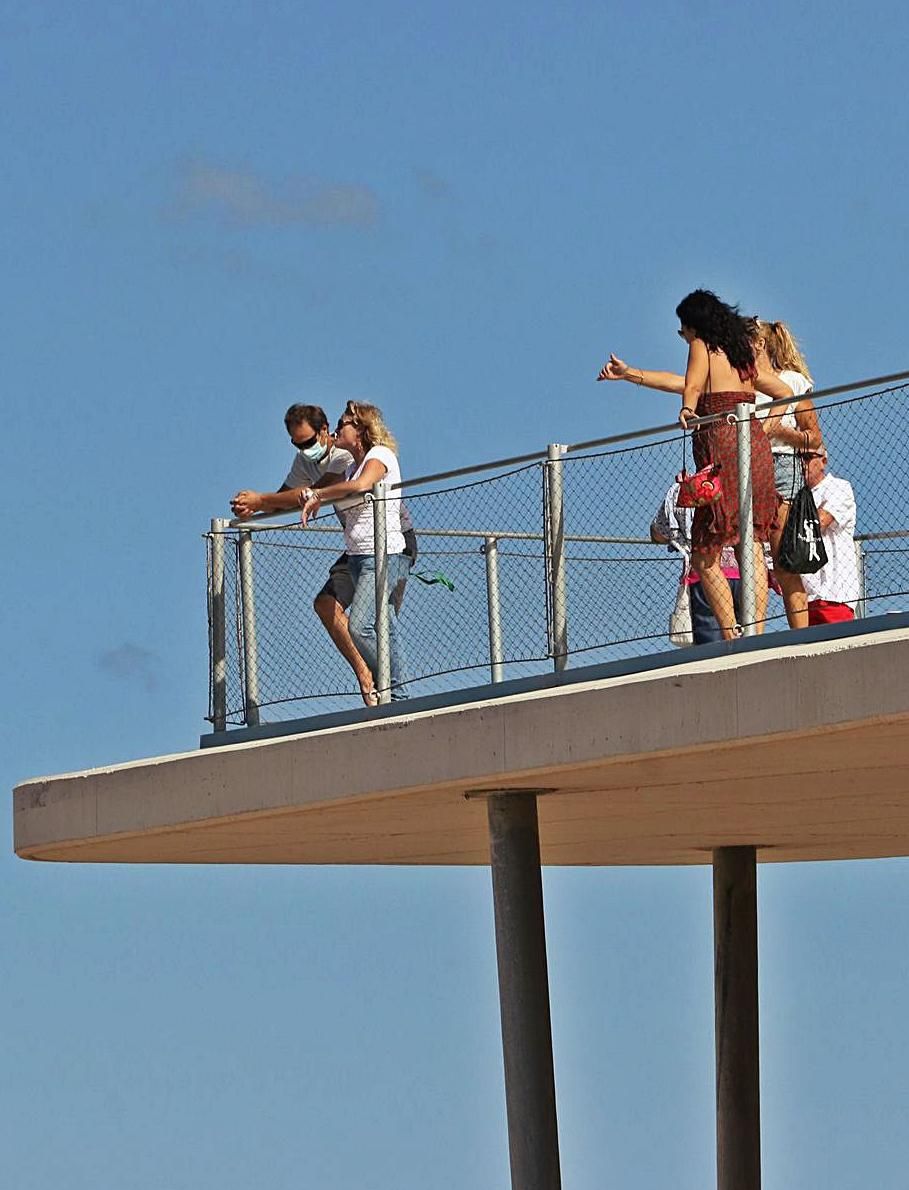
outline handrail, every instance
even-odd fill
[[[543,541],[543,535],[517,531],[499,530],[433,529],[420,526],[419,537],[442,538],[486,539],[491,537],[501,541],[509,540],[522,541]],[[311,524],[305,528],[301,525],[284,522],[270,525],[258,525],[251,521],[232,521],[225,529],[209,531],[205,536],[225,535],[233,530],[246,529],[263,532],[297,528],[308,535],[312,533],[342,533],[341,526],[323,526]],[[590,535],[565,534],[565,541],[586,544],[659,545],[650,538]],[[854,533],[855,542],[866,542],[896,540],[909,538],[909,529],[880,532]],[[289,514],[274,513],[265,515],[273,517]]]
[[[405,479],[388,487],[391,492],[439,481],[457,478],[482,472],[546,461],[548,451],[543,450]],[[564,447],[565,452],[576,452],[633,441],[657,434],[676,433],[681,429],[677,421],[651,427],[571,444]],[[809,396],[815,400],[860,390],[873,385],[885,384],[909,379],[909,370],[813,391]],[[253,522],[272,518],[281,513],[261,513],[245,521],[231,520],[231,528],[251,526]],[[715,414],[693,420],[688,424],[693,428],[710,423],[725,415]],[[762,411],[790,404],[792,397],[778,399],[762,404]]]
[[[390,490],[396,490],[436,481],[460,477],[465,475],[546,460],[547,450],[535,452],[403,480],[398,484],[390,485]],[[567,445],[564,450],[571,452],[612,445],[661,433],[678,432],[680,427],[677,421],[643,429]],[[897,373],[875,377],[815,391],[810,394],[813,400],[859,390],[871,386],[909,379],[909,370]],[[792,396],[761,404],[762,411],[791,404]],[[693,427],[718,420],[725,415],[713,414],[703,418],[693,419],[689,424]]]
[[[436,529],[420,526],[419,531],[420,538],[486,539],[491,537],[501,541],[509,540],[522,541],[543,541],[543,534],[508,530]],[[304,529],[302,525],[284,523],[258,526],[251,521],[235,521],[230,523],[226,529],[212,530],[204,536],[224,535],[233,530],[243,530],[263,532],[298,528],[307,534],[315,533],[342,533],[341,526],[320,526],[311,524]],[[565,542],[593,544],[653,545],[651,538],[595,535],[565,534]],[[272,517],[287,514],[273,513]]]

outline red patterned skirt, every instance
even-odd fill
[[[721,419],[693,432],[693,450],[696,468],[700,469],[711,463],[721,463],[723,493],[718,501],[695,510],[692,530],[693,549],[704,551],[739,543],[738,490],[738,470],[736,425]],[[775,526],[780,500],[776,492],[773,462],[770,443],[759,422],[752,418],[750,425],[754,537],[760,541],[769,541],[770,529]],[[701,396],[696,411],[699,416],[734,411],[737,403],[754,399],[750,392],[708,392]]]

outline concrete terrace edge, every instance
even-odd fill
[[[575,672],[571,680],[501,696],[501,687],[492,687],[495,697],[434,709],[408,704],[407,712],[316,729],[22,783],[14,793],[16,851],[21,857],[76,860],[109,843],[104,862],[480,862],[474,841],[470,859],[445,859],[441,844],[390,860],[379,846],[375,858],[339,858],[300,860],[256,858],[256,848],[240,849],[233,861],[174,858],[174,836],[199,837],[207,827],[278,819],[316,822],[313,813],[339,807],[358,814],[357,830],[369,832],[371,816],[395,803],[428,816],[424,834],[443,830],[431,821],[441,795],[461,800],[475,788],[546,787],[570,777],[574,781],[638,762],[654,771],[670,757],[715,753],[794,736],[805,742],[817,734],[909,721],[909,616],[879,617],[887,629],[864,620],[865,631],[822,631],[798,642],[791,633],[709,650],[694,650],[620,676],[601,677],[603,666]],[[894,808],[902,833],[890,853],[885,842],[876,842],[868,854],[905,854],[909,844],[900,804]],[[143,860],[118,858],[116,841],[151,839]],[[894,736],[897,766],[903,765],[902,736]],[[649,862],[709,862],[707,854],[700,858]],[[837,858],[807,849],[804,858]],[[844,846],[843,858],[857,853]]]

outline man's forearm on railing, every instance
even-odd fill
[[[247,517],[256,513],[274,513],[293,510],[298,504],[298,490],[284,487],[275,492],[266,493],[249,490],[242,490],[235,495],[231,501],[232,511],[238,516]]]

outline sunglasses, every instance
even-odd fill
[[[340,432],[344,427],[349,426],[356,427],[357,423],[354,419],[346,418],[341,418],[337,424],[336,432]]]
[[[296,441],[293,435],[291,435],[291,442],[294,447],[299,450],[303,450],[308,449],[315,445],[319,437],[318,433],[300,442]]]

